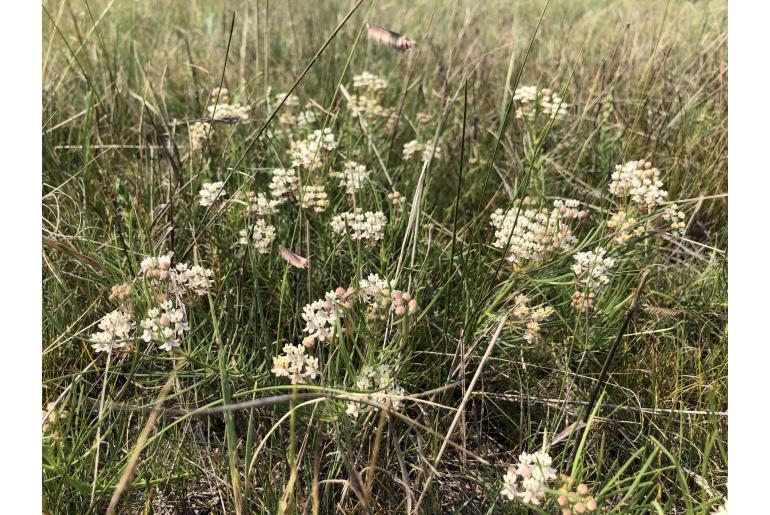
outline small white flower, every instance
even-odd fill
[[[580,252],[574,255],[575,263],[571,268],[577,277],[578,282],[587,289],[596,293],[601,292],[610,280],[610,273],[615,264],[615,259],[609,257],[605,257],[606,249],[599,247],[594,251],[584,252]]]
[[[340,179],[339,186],[344,187],[347,194],[354,195],[364,184],[368,178],[370,173],[367,169],[365,165],[361,165],[352,160],[345,163],[343,172],[331,172],[330,176]]]
[[[623,198],[630,198],[631,202],[644,209],[649,213],[657,206],[661,205],[666,201],[668,194],[663,188],[663,184],[660,178],[660,171],[652,166],[650,162],[642,160],[628,162],[622,165],[617,165],[612,175],[609,190],[613,195]]]
[[[509,254],[507,258],[511,263],[521,266],[528,261],[537,262],[542,261],[555,251],[569,249],[576,241],[570,225],[571,220],[584,217],[586,213],[577,209],[577,201],[572,200],[564,201],[556,200],[551,211],[544,209],[537,210],[529,208],[529,198],[515,203],[508,210],[498,209],[492,213],[490,223],[495,229],[495,240],[492,245],[499,249],[507,249]]]
[[[276,232],[274,226],[267,224],[264,219],[260,219],[248,229],[243,229],[239,231],[240,238],[239,243],[246,246],[249,242],[249,233],[251,233],[251,239],[254,249],[261,254],[266,254],[270,252],[270,247],[276,237]]]
[[[179,346],[181,338],[184,332],[188,331],[189,327],[183,305],[176,306],[173,301],[167,300],[161,304],[159,308],[153,308],[148,311],[147,318],[141,321],[140,325],[143,330],[142,339],[146,342],[158,342],[160,350],[170,351],[174,348]]]
[[[199,193],[199,204],[204,207],[213,205],[217,200],[224,197],[226,193],[223,189],[225,184],[221,181],[211,183],[204,183]]]
[[[130,314],[125,313],[119,310],[115,310],[105,315],[100,321],[98,326],[101,331],[93,334],[90,338],[93,347],[96,352],[110,352],[115,349],[124,347],[130,338],[135,326]]]
[[[183,263],[178,263],[171,275],[172,279],[172,285],[171,292],[181,294],[179,295],[193,294],[200,296],[205,296],[213,285],[213,278],[214,274],[212,270],[204,268],[198,265],[190,267]]]
[[[382,79],[377,76],[364,70],[361,74],[353,77],[353,88],[362,88],[373,91],[379,91],[387,88],[388,84],[386,80]]]
[[[269,187],[271,195],[274,199],[275,205],[279,205],[287,201],[292,198],[296,198],[299,190],[299,179],[295,170],[278,168],[272,171],[272,178]]]
[[[514,100],[518,102],[518,107],[516,113],[516,117],[520,119],[534,119],[540,114],[557,119],[566,117],[568,106],[559,95],[547,88],[538,89],[537,86],[526,85],[518,87],[514,93]]]
[[[339,299],[335,292],[331,291],[325,294],[325,298],[321,300],[317,300],[303,307],[302,319],[307,323],[303,331],[309,335],[302,342],[307,346],[312,346],[316,340],[322,342],[331,340],[335,336],[337,325],[343,315],[341,307],[339,305]]]
[[[331,222],[331,226],[334,232],[341,235],[349,235],[351,239],[358,240],[368,240],[372,243],[375,243],[383,238],[384,234],[384,229],[387,224],[387,218],[381,211],[373,212],[371,211],[363,212],[359,209],[353,212],[342,213],[334,216]]]
[[[278,377],[287,377],[291,380],[292,384],[302,384],[306,383],[308,379],[315,379],[319,374],[317,358],[306,355],[306,350],[304,346],[287,344],[283,348],[283,354],[273,358],[273,367],[271,372]]]
[[[301,208],[311,210],[316,213],[320,213],[325,211],[329,204],[328,196],[323,185],[319,184],[306,186],[302,189],[301,202]]]

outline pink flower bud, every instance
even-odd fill
[[[589,511],[595,511],[597,508],[597,502],[592,498],[588,500],[586,505]]]
[[[409,311],[410,313],[414,313],[416,312],[418,308],[417,303],[415,299],[411,299],[408,304]]]
[[[586,511],[586,507],[584,503],[580,502],[579,502],[574,505],[574,509],[576,513],[582,514]]]
[[[578,485],[577,489],[577,493],[581,495],[585,495],[587,494],[589,490],[586,484],[582,483]]]
[[[568,501],[566,496],[562,495],[560,495],[557,499],[557,503],[562,507],[566,505]]]
[[[398,316],[402,316],[404,315],[406,311],[404,307],[402,306],[397,306],[395,309],[395,314]]]

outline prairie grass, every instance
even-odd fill
[[[560,513],[556,479],[535,505],[502,496],[503,476],[521,453],[546,449],[559,473],[587,486],[602,513],[710,513],[727,497],[727,8],[722,1],[426,1],[305,2],[44,0],[43,5],[43,408],[49,407],[42,440],[44,511],[55,513],[169,513],[528,513]],[[399,315],[395,301],[378,312],[356,296],[328,339],[306,342],[321,374],[296,385],[271,371],[285,344],[300,345],[307,336],[302,308],[339,287],[356,289],[373,273],[408,295]],[[184,303],[189,329],[169,353],[143,340],[139,323],[156,303],[156,286],[140,272],[143,259],[173,252],[172,261],[212,269],[214,285]],[[490,218],[497,208],[515,217],[526,209],[523,199],[550,212],[555,199],[577,199],[585,216],[568,221],[575,243],[515,266],[507,260],[512,238],[498,248]],[[639,212],[628,241],[619,244],[608,219],[631,202],[609,192],[614,166],[641,159],[657,167],[668,197],[684,214],[684,231],[668,231],[658,212]],[[303,208],[298,197],[257,218],[233,199],[238,191],[267,194],[274,168],[295,169],[302,184],[324,184],[329,206],[321,212]],[[590,311],[575,309],[575,255],[602,247],[615,262]],[[97,354],[89,341],[99,320],[119,306],[133,314],[137,329],[125,346]],[[387,215],[379,242],[340,236],[331,227],[332,217],[358,208]],[[516,89],[526,84],[551,89],[564,103],[565,116],[517,117]],[[287,130],[296,142],[325,127],[336,136],[336,149],[319,151],[318,169],[292,167]],[[352,116],[353,78],[366,70],[389,83],[374,95],[387,116]],[[416,42],[406,54],[366,41],[367,20],[397,30]],[[209,110],[228,103],[251,107],[247,119],[234,124],[211,119]],[[518,295],[525,294],[532,308],[553,308],[528,334]],[[358,187],[341,185],[346,160],[364,165],[369,173]],[[259,217],[275,228],[259,253],[250,243]],[[219,180],[225,196],[202,207],[198,190]],[[366,366],[389,366],[381,385],[358,382]],[[279,124],[281,113],[303,111],[307,105],[316,121]],[[435,156],[423,162],[422,150],[405,160],[402,147],[415,140]],[[310,260],[307,268],[291,266],[277,246]],[[297,80],[299,107],[277,106]],[[189,130],[197,122],[211,122],[198,141],[194,151]],[[229,100],[209,94],[220,86],[229,89]]]

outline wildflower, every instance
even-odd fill
[[[367,318],[374,320],[386,320],[389,313],[393,313],[397,317],[401,317],[407,314],[412,314],[416,313],[418,308],[416,299],[414,299],[410,293],[396,289],[394,280],[389,281],[380,278],[378,274],[370,274],[367,278],[361,280],[359,286],[359,292],[363,301],[367,306]]]
[[[404,196],[398,191],[394,190],[394,191],[388,194],[388,198],[394,208],[395,213],[399,215],[403,213],[404,205],[406,200]]]
[[[423,145],[416,140],[412,140],[404,145],[403,150],[403,158],[408,161],[415,153],[423,151]]]
[[[570,476],[561,475],[562,485],[558,491],[557,503],[562,510],[562,514],[595,512],[598,508],[598,503],[590,494],[590,489],[586,484],[580,483],[573,489],[574,480]]]
[[[172,274],[172,292],[182,295],[194,294],[198,296],[205,296],[213,285],[213,271],[194,264],[191,268],[186,263],[178,263]]]
[[[110,352],[115,349],[124,347],[131,338],[131,334],[135,326],[130,314],[125,313],[120,310],[114,310],[103,317],[99,322],[98,327],[101,331],[93,334],[90,339],[95,352]]]
[[[424,125],[431,122],[432,120],[432,116],[428,113],[422,112],[418,112],[416,116],[416,122],[420,125]]]
[[[529,300],[527,296],[523,294],[518,294],[515,299],[515,304],[512,313],[516,321],[525,325],[525,331],[522,337],[530,344],[538,343],[542,340],[540,323],[550,317],[555,310],[549,306],[544,306],[533,309],[529,307]]]
[[[288,107],[294,107],[299,105],[299,101],[298,97],[294,94],[283,93],[275,94],[275,103],[280,104],[285,98],[286,100],[283,106]]]
[[[547,88],[538,89],[538,86],[520,86],[515,90],[513,99],[517,101],[519,105],[516,112],[516,117],[520,119],[527,119],[532,120],[542,113],[550,118],[560,119],[566,116],[568,104],[564,103],[562,97]]]
[[[503,477],[503,487],[500,494],[511,500],[518,498],[525,504],[539,505],[542,497],[545,493],[546,484],[556,478],[556,471],[552,466],[552,459],[546,451],[538,451],[531,454],[525,452],[520,454],[518,466],[510,465]]]
[[[331,129],[327,128],[323,130],[315,130],[307,139],[296,142],[292,142],[291,146],[290,155],[293,167],[303,167],[308,170],[314,170],[322,167],[322,163],[320,157],[321,149],[329,151],[336,149],[337,143],[334,135]]]
[[[157,278],[161,280],[167,280],[170,274],[170,271],[172,252],[164,256],[152,257],[145,258],[140,264],[140,269],[147,279]]]
[[[129,305],[127,302],[130,298],[133,292],[133,286],[129,283],[125,283],[118,285],[113,285],[111,288],[111,292],[109,296],[109,300],[116,303],[120,305]]]
[[[387,110],[383,108],[378,99],[375,97],[363,95],[357,95],[349,98],[348,104],[351,111],[351,116],[355,118],[362,117],[366,118],[371,117],[378,117],[385,116],[388,114]]]
[[[302,130],[305,130],[317,121],[316,116],[314,112],[309,109],[304,110],[297,115],[296,123],[298,128]]]
[[[264,217],[277,213],[280,202],[275,199],[270,199],[264,192],[256,193],[252,191],[238,191],[230,202],[237,202],[246,205],[249,212],[254,214],[259,217]]]
[[[554,201],[554,207],[550,212],[546,209],[536,210],[525,207],[530,203],[528,196],[523,201],[515,203],[507,212],[499,209],[492,213],[490,223],[495,229],[495,240],[492,245],[499,249],[509,249],[507,260],[520,267],[525,261],[540,262],[558,249],[568,250],[576,241],[568,221],[584,217],[586,213],[577,209],[578,202],[574,200]]]
[[[358,75],[353,77],[353,88],[363,88],[372,91],[378,91],[386,89],[388,85],[387,81],[377,76],[366,71],[365,71]]]
[[[277,168],[272,171],[272,178],[269,187],[271,195],[274,200],[276,206],[284,203],[288,200],[297,196],[299,189],[299,179],[295,170],[291,169],[287,169]]]
[[[224,184],[222,181],[211,183],[204,183],[199,193],[199,204],[204,207],[213,205],[217,200],[224,197],[227,193],[223,190]]]
[[[302,191],[301,203],[301,207],[305,209],[311,210],[316,213],[320,213],[325,211],[329,204],[328,196],[323,185],[321,184],[305,186]]]
[[[258,253],[263,254],[269,253],[271,245],[276,237],[276,232],[274,226],[267,224],[264,219],[259,219],[247,229],[243,229],[239,231],[240,238],[239,243],[243,245],[249,244],[249,234],[251,234],[251,239],[253,247]]]
[[[361,165],[352,160],[345,163],[343,172],[330,172],[331,177],[340,178],[339,186],[344,187],[348,195],[354,195],[363,186],[364,182],[368,179],[370,172],[367,170],[365,165]]]
[[[290,378],[292,384],[302,384],[306,383],[308,379],[315,379],[319,374],[317,358],[306,355],[306,351],[304,347],[300,345],[285,344],[283,348],[283,354],[273,358],[273,367],[271,372],[278,377],[286,377]]]
[[[160,343],[159,349],[169,351],[180,345],[180,340],[184,332],[189,330],[185,312],[183,306],[177,306],[170,300],[166,300],[158,307],[151,308],[147,313],[147,317],[140,324],[143,330],[142,339],[146,342],[153,342]]]
[[[645,230],[644,226],[638,225],[636,218],[630,216],[628,212],[623,209],[612,215],[607,223],[607,227],[615,230],[613,241],[619,244],[623,244],[634,236],[640,236],[644,234]]]
[[[622,165],[617,165],[611,176],[609,188],[611,194],[623,198],[630,197],[631,202],[648,212],[665,202],[668,194],[663,188],[663,184],[660,178],[660,171],[652,166],[649,161],[640,160],[628,162]]]
[[[334,232],[341,235],[348,235],[355,240],[368,240],[372,245],[383,238],[384,229],[387,223],[387,219],[383,213],[379,211],[375,212],[370,211],[364,212],[357,208],[354,212],[348,212],[339,214],[334,216],[331,222],[331,226]]]
[[[419,143],[416,139],[405,144],[403,148],[403,156],[405,160],[410,160],[415,153],[422,152],[421,157],[423,162],[427,162],[433,159],[440,159],[442,155],[441,149],[439,146],[433,147],[433,143],[424,144]]]
[[[303,331],[309,335],[303,340],[303,344],[307,347],[311,347],[315,344],[316,340],[322,342],[331,340],[335,336],[338,323],[343,316],[342,310],[340,306],[340,298],[334,291],[326,292],[324,299],[315,301],[303,307],[302,317],[306,324]]]
[[[587,289],[596,293],[601,292],[608,283],[610,279],[609,274],[615,263],[615,259],[609,257],[605,257],[606,250],[600,247],[593,251],[576,253],[574,257],[576,263],[571,267],[577,278],[578,283]]]
[[[363,367],[355,382],[356,389],[362,392],[369,392],[361,397],[382,404],[391,403],[391,408],[398,411],[404,405],[400,398],[405,394],[404,389],[397,385],[390,367],[386,364],[382,364],[375,367],[367,365]],[[364,403],[353,401],[349,401],[347,405],[346,413],[356,419],[367,407]]]
[[[213,116],[213,120],[228,123],[236,123],[240,121],[248,121],[250,117],[251,106],[243,106],[239,104],[230,104],[221,102],[207,106],[207,110],[210,116]]]
[[[209,135],[211,128],[209,123],[200,121],[196,122],[193,122],[189,127],[190,152],[196,152],[201,150],[203,143]]]
[[[515,466],[511,465],[507,468],[507,470],[503,478],[503,487],[500,493],[509,500],[513,500],[517,495],[518,490],[517,483],[517,477],[516,470]]]
[[[677,204],[672,204],[663,212],[662,216],[663,220],[669,222],[669,230],[676,236],[683,236],[686,226],[684,222],[685,216],[686,216],[684,212],[678,210]]]

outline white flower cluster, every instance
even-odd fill
[[[363,212],[361,209],[357,209],[353,212],[348,212],[339,214],[334,216],[331,222],[331,226],[334,232],[340,235],[348,235],[355,240],[368,240],[372,245],[383,238],[384,229],[387,224],[387,219],[381,211],[374,212],[370,211]]]
[[[363,301],[367,304],[368,310],[368,318],[386,320],[388,312],[392,312],[398,317],[404,316],[407,312],[410,314],[415,314],[418,308],[417,302],[409,292],[404,292],[395,288],[395,280],[388,281],[384,279],[380,278],[378,274],[369,274],[368,278],[360,280],[359,287],[359,292]]]
[[[210,123],[198,121],[193,123],[189,127],[189,136],[190,152],[196,152],[202,149],[203,144],[211,130]]]
[[[638,224],[637,219],[624,210],[621,210],[616,213],[613,213],[607,223],[607,228],[614,229],[615,233],[613,237],[613,241],[618,244],[623,244],[634,236],[640,236],[645,233],[645,226]]]
[[[189,326],[186,319],[185,311],[183,306],[175,306],[171,300],[166,300],[158,307],[151,308],[147,313],[147,317],[140,324],[144,331],[142,337],[145,342],[155,342],[160,343],[159,348],[162,350],[170,351],[174,348],[179,346],[181,338],[184,332],[189,330]]]
[[[666,202],[668,193],[663,189],[663,184],[660,178],[660,171],[647,160],[629,161],[622,165],[617,165],[611,176],[609,190],[613,195],[623,198],[630,198],[631,202],[650,213],[656,207]]]
[[[140,264],[140,269],[147,279],[154,279],[167,280],[170,276],[171,260],[172,254],[170,253],[167,255],[155,257],[153,256],[144,258]]]
[[[259,219],[247,229],[241,229],[239,232],[240,238],[238,243],[245,245],[249,245],[249,233],[251,233],[251,239],[253,247],[258,253],[263,254],[269,253],[271,245],[276,237],[276,232],[274,226],[270,225],[263,219]]]
[[[200,296],[205,296],[213,285],[213,270],[205,268],[199,265],[194,265],[191,267],[184,263],[178,263],[172,273],[172,291],[181,295],[194,294]]]
[[[610,257],[605,257],[606,249],[599,247],[595,251],[579,252],[574,255],[575,263],[572,268],[580,285],[598,294],[603,290],[610,280],[610,273],[615,264],[615,259]]]
[[[350,98],[348,104],[351,111],[351,116],[355,118],[362,116],[366,118],[369,117],[382,117],[387,115],[389,111],[382,107],[379,101],[376,97],[361,95],[357,95]]]
[[[523,337],[529,344],[538,343],[542,341],[540,323],[548,318],[554,313],[554,309],[549,306],[543,306],[533,309],[529,305],[529,299],[525,294],[520,294],[516,296],[514,308],[512,314],[518,321],[525,324],[525,331]]]
[[[306,130],[313,124],[317,121],[316,115],[312,109],[307,109],[300,112],[297,116],[296,122],[297,126],[300,130]]]
[[[375,368],[368,365],[364,366],[355,383],[356,389],[362,392],[371,392],[364,394],[364,398],[384,405],[390,400],[392,409],[397,410],[401,408],[403,403],[400,398],[404,396],[405,392],[396,382],[389,366],[382,364]],[[357,418],[368,406],[362,402],[349,401],[347,404],[346,413],[350,416]]]
[[[403,212],[406,199],[400,192],[395,190],[388,194],[388,198],[392,205],[395,213],[399,215]]]
[[[499,209],[492,213],[490,223],[495,229],[495,239],[493,246],[499,249],[507,248],[509,253],[507,260],[519,266],[528,261],[538,262],[543,260],[554,251],[569,249],[576,240],[572,233],[569,221],[585,217],[587,213],[578,209],[579,204],[577,200],[555,201],[550,212],[546,209],[536,210],[525,207],[531,202],[528,197],[520,203],[516,203],[506,211]]]
[[[281,93],[277,93],[274,97],[276,105],[280,104],[285,98],[286,100],[284,107],[294,107],[299,105],[299,98],[295,94]]]
[[[404,145],[403,150],[403,158],[406,160],[410,160],[416,153],[421,152],[421,157],[423,162],[426,162],[432,159],[441,159],[442,153],[441,148],[437,145],[434,150],[432,142],[426,144],[420,143],[416,140],[412,140]]]
[[[686,216],[685,213],[679,210],[677,204],[672,204],[666,208],[662,215],[663,220],[669,223],[669,228],[674,236],[683,236],[685,231],[686,225],[684,221]]]
[[[274,201],[279,205],[296,196],[299,190],[299,179],[295,170],[291,169],[276,168],[272,172],[272,178],[269,187],[271,195]]]
[[[203,183],[200,191],[199,192],[199,204],[204,207],[213,205],[218,200],[226,196],[226,192],[224,190],[224,183],[221,181],[210,183]]]
[[[500,494],[510,500],[518,498],[525,504],[539,505],[542,497],[545,493],[546,484],[557,478],[557,472],[552,466],[552,459],[546,451],[539,451],[532,454],[520,453],[518,466],[510,465],[503,477],[503,486]]]
[[[300,345],[285,344],[283,348],[283,354],[273,358],[273,367],[271,372],[278,377],[286,377],[290,378],[292,384],[302,384],[306,383],[308,379],[313,380],[319,375],[319,364],[317,358],[307,355],[304,347]]]
[[[358,89],[361,88],[373,91],[378,91],[386,89],[388,85],[387,81],[367,71],[365,71],[358,75],[353,77],[353,87]]]
[[[342,303],[343,299],[336,291],[331,291],[326,293],[324,299],[318,300],[304,306],[303,309],[302,317],[306,324],[303,331],[309,335],[303,339],[303,344],[307,347],[311,347],[315,345],[316,340],[322,342],[328,341],[334,338],[340,319],[344,316]]]
[[[163,281],[170,280],[168,287],[170,293],[182,295],[190,295],[194,294],[200,296],[206,295],[213,284],[213,271],[197,265],[190,266],[184,263],[179,263],[172,269],[171,264],[172,252],[164,256],[150,257],[143,259],[140,265],[141,271],[147,279],[159,279]]]
[[[321,213],[325,211],[329,204],[328,196],[323,185],[321,184],[303,186],[301,198],[301,208],[311,210],[316,213]]]
[[[338,146],[334,135],[331,129],[327,128],[322,130],[315,130],[307,139],[296,142],[292,142],[290,154],[293,167],[303,167],[308,170],[314,170],[322,167],[323,164],[320,158],[321,150],[332,151]]]
[[[514,93],[514,98],[519,104],[516,113],[517,119],[534,119],[541,113],[551,118],[559,119],[566,116],[568,106],[558,94],[554,93],[551,89],[545,88],[540,89],[536,86],[519,86]]]
[[[339,186],[344,187],[348,195],[354,195],[364,184],[369,177],[370,173],[367,169],[365,165],[361,165],[354,161],[347,161],[344,166],[344,170],[340,172],[332,171],[329,176],[340,179]]]
[[[269,198],[264,192],[256,193],[252,191],[243,192],[239,191],[233,196],[233,201],[239,201],[246,204],[250,213],[254,214],[259,217],[269,216],[277,213],[281,201]]]
[[[127,344],[135,325],[130,314],[125,313],[120,310],[115,310],[105,315],[100,321],[98,325],[100,332],[94,333],[89,339],[95,352],[110,352],[115,349],[122,348]]]
[[[231,123],[248,120],[251,112],[251,106],[243,106],[239,104],[228,104],[228,91],[224,88],[218,88],[211,92],[211,96],[208,107],[205,108],[209,112],[209,116],[213,116],[215,121]],[[217,101],[217,93],[219,93],[219,101]]]

